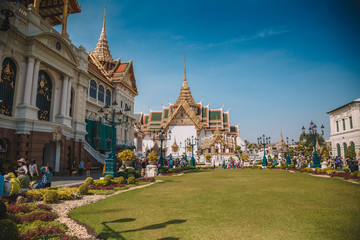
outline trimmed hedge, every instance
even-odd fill
[[[14,222],[9,219],[1,219],[0,222],[0,227],[1,225],[0,232],[0,239],[13,240],[18,240],[19,238],[19,232],[17,226]]]

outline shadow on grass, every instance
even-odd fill
[[[181,238],[169,237],[166,237],[158,239],[159,240],[178,240]]]
[[[150,230],[164,228],[168,225],[174,224],[178,224],[186,222],[186,220],[177,219],[168,221],[163,223],[149,225],[141,228],[122,231],[116,231],[107,225],[110,223],[117,223],[134,221],[137,219],[131,218],[122,218],[124,219],[120,219],[112,221],[106,222],[102,222],[102,225],[106,228],[97,236],[101,239],[105,239],[112,238],[124,240],[126,239],[120,234],[123,233],[135,232],[139,231]],[[161,238],[161,240],[177,240],[180,238],[167,237],[165,238]]]

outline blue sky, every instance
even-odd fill
[[[279,139],[281,129],[285,137],[298,139],[302,126],[308,127],[311,120],[319,125],[324,124],[327,138],[329,137],[329,117],[326,112],[360,97],[360,2],[353,0],[339,1],[335,0],[299,1],[278,0],[266,1],[247,0],[239,1],[211,1],[125,0],[119,1],[107,0],[106,33],[113,59],[121,58],[123,62],[133,59],[139,94],[135,99],[135,111],[145,111],[161,109],[161,104],[167,105],[168,100],[174,104],[179,93],[183,78],[183,55],[186,50],[187,78],[194,98],[198,103],[203,97],[203,103],[210,103],[210,108],[219,108],[223,106],[225,111],[231,106],[230,119],[232,124],[240,123],[240,133],[243,138],[253,142],[263,133],[272,137],[274,141]],[[101,31],[103,15],[104,0],[79,1],[82,8],[82,13],[71,15],[68,20],[68,32],[75,46],[83,45],[89,51],[94,49]]]

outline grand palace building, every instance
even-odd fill
[[[138,117],[135,141],[138,153],[143,154],[151,150],[158,150],[161,146],[160,136],[159,133],[164,132],[166,136],[166,140],[163,136],[163,150],[166,156],[170,155],[175,158],[180,158],[184,155],[186,150],[187,159],[190,159],[193,151],[196,160],[202,162],[207,154],[211,155],[213,159],[217,161],[217,163],[234,155],[237,145],[244,149],[245,143],[240,137],[238,126],[231,126],[229,110],[225,112],[221,109],[211,109],[209,105],[203,105],[202,101],[198,103],[194,101],[186,76],[185,65],[184,68],[184,77],[179,96],[174,104],[169,103],[169,106],[164,107],[159,111],[151,111],[147,114],[139,112]],[[185,139],[198,139],[192,143]]]
[[[68,15],[82,12],[77,0],[21,0],[16,3],[5,1],[0,1],[0,9],[4,10],[0,16],[1,29],[0,34],[0,58],[1,68],[0,91],[0,158],[16,158],[25,157],[36,160],[38,165],[48,164],[54,168],[55,172],[63,173],[68,172],[73,161],[90,160],[96,163],[103,163],[106,157],[106,153],[109,149],[110,132],[109,127],[104,121],[104,110],[113,108],[127,116],[128,122],[117,127],[118,148],[133,148],[134,124],[135,120],[133,112],[134,98],[138,95],[132,60],[123,63],[120,59],[113,60],[109,50],[105,32],[105,15],[100,38],[94,50],[88,53],[83,46],[77,47],[72,43],[66,30]],[[62,25],[61,33],[57,32],[52,26]],[[6,16],[5,12],[12,12]]]

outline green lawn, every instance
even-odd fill
[[[217,169],[171,177],[161,177],[165,182],[120,194],[96,203],[73,210],[70,215],[94,228],[101,238],[108,239],[160,239],[164,240],[189,239],[281,239],[287,240],[294,239],[342,239],[360,239],[360,185],[348,183],[341,180],[315,177],[304,174],[278,170],[261,170],[255,169],[235,170],[228,170]]]

